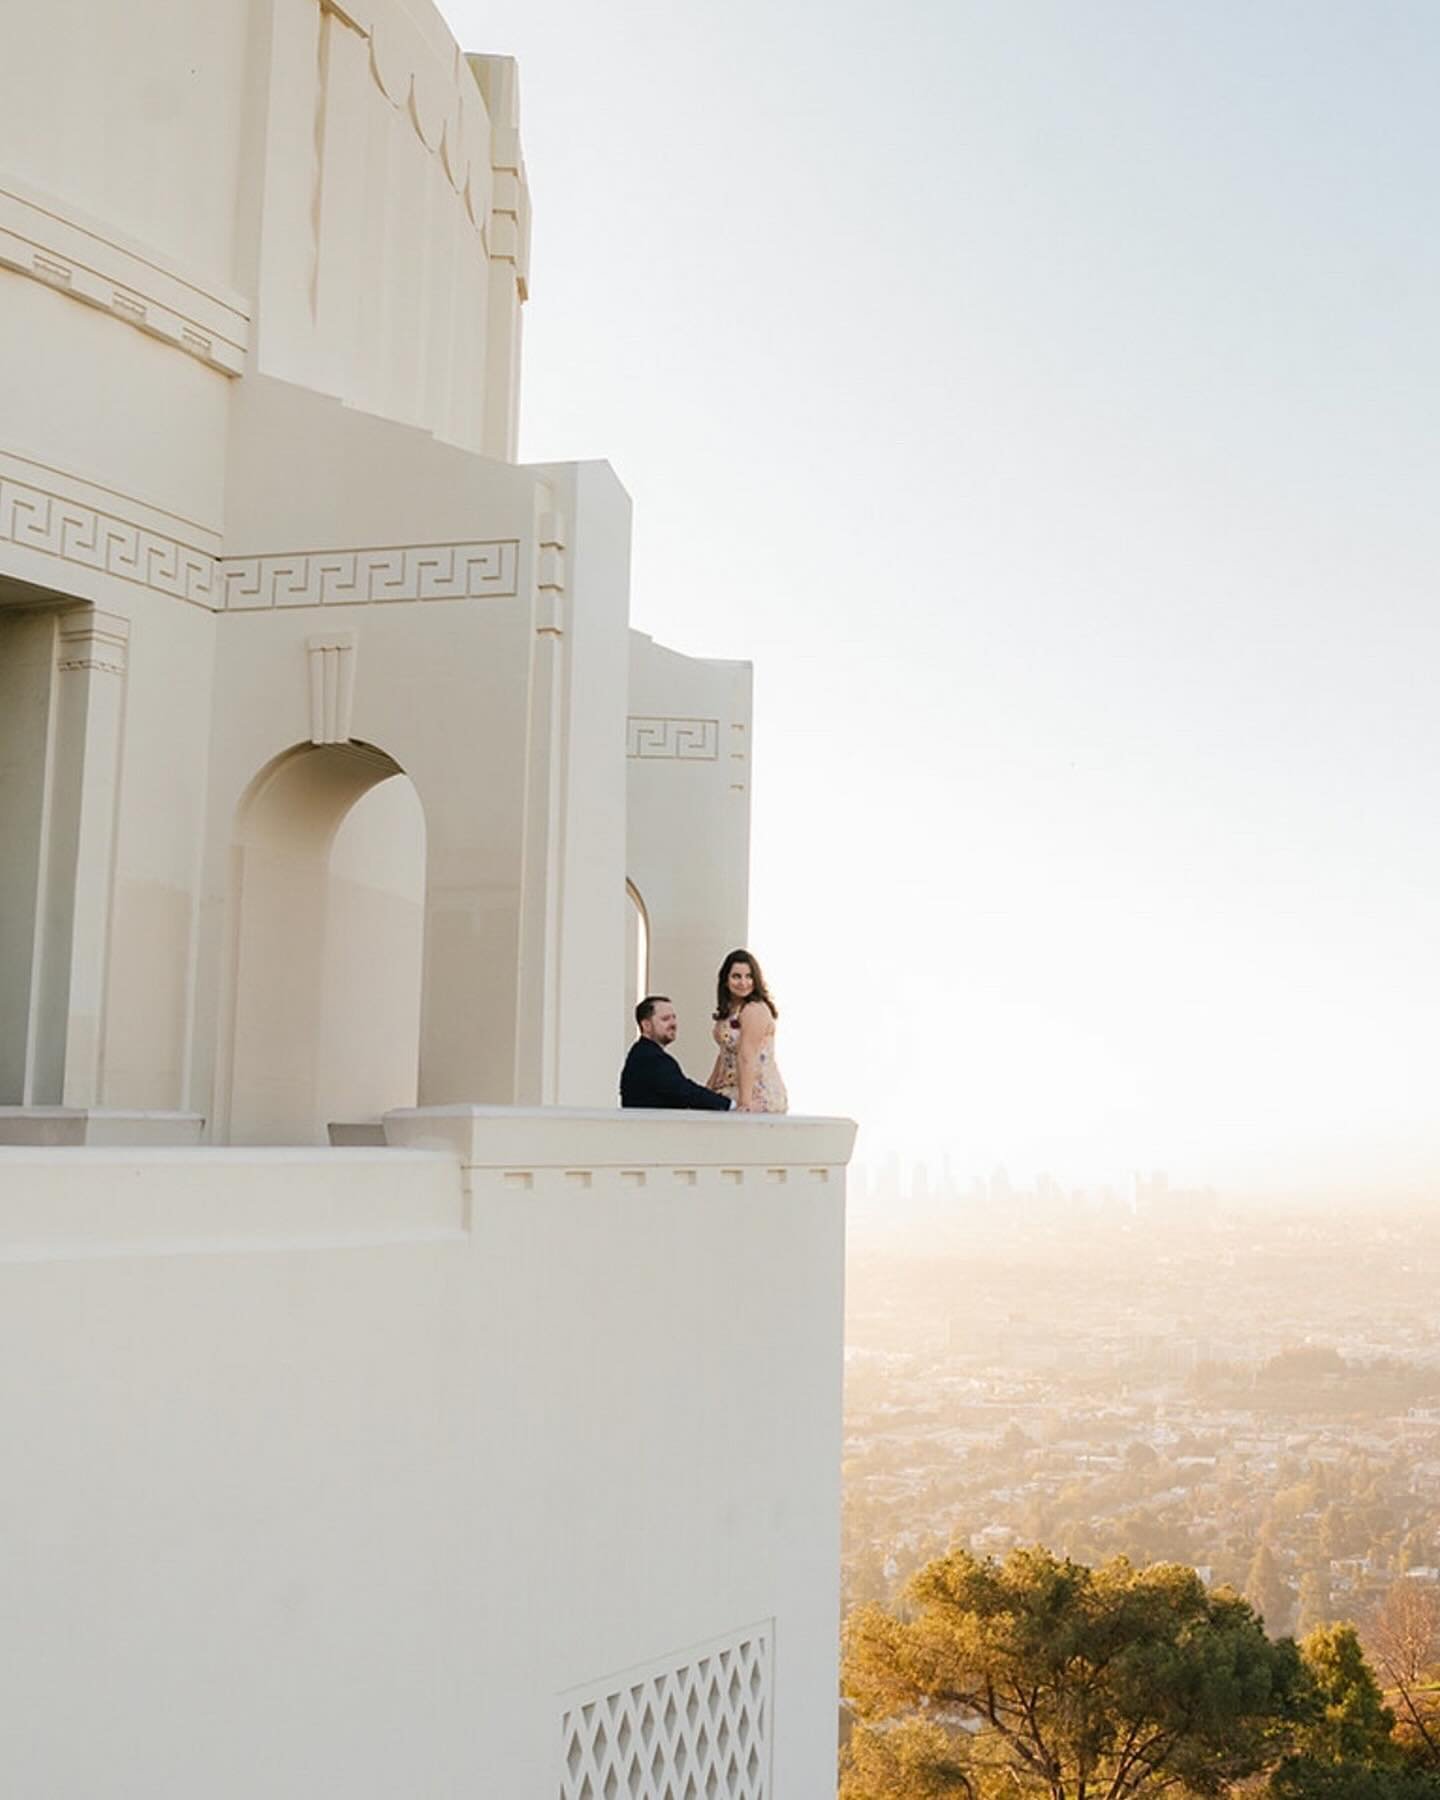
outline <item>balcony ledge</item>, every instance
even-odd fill
[[[857,1127],[852,1120],[823,1117],[721,1113],[679,1110],[524,1108],[459,1104],[389,1111],[384,1118],[385,1141],[396,1148],[452,1152],[465,1168],[625,1168],[661,1165],[751,1168],[844,1167],[850,1159]]]

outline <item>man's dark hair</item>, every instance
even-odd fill
[[[648,995],[635,1006],[635,1018],[637,1027],[647,1020],[652,1016],[657,1005],[663,1003],[670,1003],[669,997],[662,995]]]

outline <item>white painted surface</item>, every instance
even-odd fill
[[[627,716],[684,712],[713,667],[652,649],[641,695],[627,635],[630,501],[605,464],[516,468],[513,449],[529,228],[515,69],[504,57],[464,57],[425,2],[223,4],[203,31],[183,0],[150,0],[97,33],[78,30],[67,6],[24,15],[1,70],[0,289],[0,590],[9,714],[0,743],[0,841],[6,844],[0,1103],[202,1113],[212,1140],[320,1142],[328,1115],[363,1117],[396,1100],[596,1104],[610,1100],[624,1047],[627,831],[672,848],[690,797],[661,776],[629,778]],[[246,834],[246,796],[264,772],[306,746],[371,745],[412,780],[425,819],[427,868],[420,1042],[415,1093],[373,1060],[323,1049],[339,943],[366,912],[383,963],[395,907],[292,895]],[[726,949],[711,914],[743,912],[748,804],[717,809],[707,800],[705,841],[686,845],[680,893],[648,858],[645,882],[665,899],[666,961],[708,968]],[[325,834],[292,849],[290,874],[323,861]],[[28,127],[38,107],[65,129],[35,137]]]
[[[134,1793],[150,1800],[494,1795],[551,1800],[560,1790],[561,1723],[571,1698],[628,1670],[678,1668],[692,1652],[766,1622],[774,1688],[769,1797],[822,1793],[833,1769],[843,1181],[852,1128],[830,1122],[491,1114],[462,1119],[467,1151],[0,1151],[0,1429],[14,1452],[0,1496],[0,1531],[13,1547],[0,1673],[7,1699],[0,1788],[59,1800]],[[615,1160],[556,1165],[585,1148]]]
[[[719,966],[730,949],[750,946],[763,961],[763,947],[747,945],[752,754],[751,665],[686,657],[633,630],[630,635],[630,716],[627,729],[627,877],[643,901],[649,926],[650,987],[675,1001],[680,1027],[674,1051],[693,1078],[704,1081],[716,1055],[710,1031]],[[633,1038],[633,1020],[623,1035]]]
[[[371,788],[342,821],[331,848],[317,1091],[319,1117],[327,1124],[342,1117],[375,1120],[396,1106],[416,1103],[421,1007],[425,882],[424,812],[412,782],[400,775]]]
[[[606,464],[513,465],[529,222],[514,64],[460,53],[428,0],[143,0],[105,19],[66,3],[20,8],[0,66],[0,1147],[0,1538],[10,1549],[0,1642],[0,1790],[46,1800],[557,1795],[566,1702],[640,1668],[662,1684],[715,1646],[764,1646],[765,1722],[730,1800],[820,1795],[834,1770],[842,1180],[853,1128],[832,1122],[642,1115],[613,1111],[626,1005],[627,877],[651,911],[650,963],[696,1031],[715,965],[744,925],[748,870],[748,668],[682,659],[628,633],[630,501]],[[307,1149],[383,1111],[393,1149]]]

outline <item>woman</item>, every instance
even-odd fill
[[[789,1109],[786,1088],[774,1058],[775,1023],[779,1014],[768,992],[758,962],[747,950],[730,951],[720,968],[717,981],[717,1004],[712,1032],[720,1051],[707,1085],[729,1098],[736,1110],[759,1113],[784,1113]]]

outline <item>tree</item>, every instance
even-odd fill
[[[958,1749],[943,1726],[916,1718],[902,1722],[890,1730],[858,1731],[850,1742],[841,1790],[842,1800],[950,1800],[957,1795],[979,1800],[974,1772],[962,1745]]]
[[[1394,1762],[1393,1729],[1396,1717],[1385,1705],[1379,1684],[1367,1661],[1354,1626],[1334,1623],[1312,1631],[1300,1645],[1302,1661],[1312,1683],[1318,1715],[1302,1729],[1298,1742],[1298,1753],[1316,1761],[1331,1763],[1354,1762],[1377,1766]]]
[[[1283,1632],[1289,1621],[1293,1598],[1292,1591],[1282,1578],[1269,1545],[1263,1539],[1256,1548],[1244,1586],[1244,1596],[1259,1615],[1271,1634],[1277,1636]]]
[[[1431,1788],[1415,1785],[1412,1772],[1401,1769],[1398,1748],[1393,1736],[1394,1714],[1385,1706],[1380,1686],[1367,1661],[1353,1625],[1328,1625],[1310,1633],[1300,1647],[1309,1694],[1305,1719],[1295,1734],[1291,1751],[1276,1768],[1268,1785],[1272,1800],[1440,1800],[1440,1783]]]
[[[1270,1358],[1257,1372],[1257,1385],[1273,1385],[1316,1381],[1324,1378],[1342,1375],[1347,1367],[1345,1360],[1334,1347],[1306,1345],[1284,1349]]]
[[[1310,1570],[1301,1578],[1296,1607],[1296,1629],[1302,1633],[1313,1632],[1331,1619],[1331,1598],[1328,1581],[1319,1570]]]
[[[1033,1441],[1013,1419],[993,1445],[993,1453],[996,1460],[1005,1464],[1019,1463],[1035,1447]]]
[[[1270,1764],[1304,1705],[1306,1679],[1293,1642],[1271,1643],[1248,1603],[1227,1591],[1209,1592],[1193,1570],[1172,1564],[1137,1570],[1122,1558],[1093,1570],[1035,1547],[1012,1552],[1001,1565],[954,1550],[919,1571],[906,1590],[913,1616],[903,1619],[876,1608],[861,1609],[848,1620],[844,1691],[859,1724],[847,1755],[841,1800],[1025,1794],[1056,1800],[1134,1800],[1174,1787],[1212,1796]],[[911,1786],[896,1785],[902,1765]]]
[[[1402,1578],[1392,1584],[1367,1634],[1380,1675],[1393,1702],[1398,1720],[1397,1739],[1412,1761],[1440,1773],[1440,1593],[1412,1579]]]
[[[1424,1771],[1353,1763],[1325,1764],[1298,1758],[1285,1760],[1267,1784],[1272,1800],[1440,1800],[1440,1778]]]
[[[1359,1547],[1359,1541],[1351,1520],[1344,1509],[1337,1503],[1333,1502],[1326,1509],[1321,1520],[1319,1530],[1319,1542],[1322,1553],[1328,1558],[1333,1559],[1349,1555]]]

